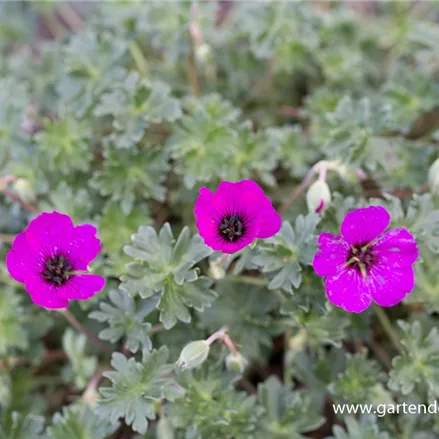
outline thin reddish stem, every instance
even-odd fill
[[[107,353],[112,353],[113,351],[110,346],[103,342],[97,337],[83,326],[76,318],[71,312],[65,309],[62,313],[68,322],[77,330],[82,333],[93,343],[97,346],[103,351]]]

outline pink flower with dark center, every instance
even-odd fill
[[[317,274],[322,277],[326,277],[325,286],[327,297],[335,305],[347,311],[359,313],[369,307],[372,301],[381,306],[388,307],[396,305],[413,289],[415,280],[413,266],[419,254],[414,237],[404,228],[392,229],[383,234],[390,221],[390,215],[384,207],[372,206],[365,208],[360,208],[350,212],[346,215],[341,225],[341,236],[328,233],[321,233],[318,239],[319,252],[314,257],[313,266]]]
[[[214,194],[206,187],[200,188],[200,194],[195,204],[196,223],[200,234],[207,245],[213,249],[227,253],[237,252],[253,242],[255,238],[267,238],[273,236],[281,229],[281,218],[272,205],[271,201],[265,196],[263,191],[254,181],[244,180],[235,183],[222,181]]]
[[[25,231],[17,235],[14,240],[12,246],[6,257],[6,265],[11,276],[19,282],[23,283],[33,302],[40,306],[53,309],[66,308],[71,300],[86,300],[104,288],[105,280],[100,276],[87,273],[89,263],[96,258],[101,249],[100,240],[95,236],[97,232],[96,228],[89,224],[74,226],[69,216],[56,212],[43,213],[31,221]]]

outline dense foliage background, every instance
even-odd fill
[[[107,288],[90,301],[72,303],[68,315],[35,307],[19,284],[10,278],[2,262],[0,269],[0,439],[103,439],[107,438],[264,439],[334,438],[339,439],[439,438],[438,415],[341,416],[333,413],[332,403],[431,403],[439,398],[439,340],[437,327],[439,307],[439,212],[435,194],[439,186],[439,166],[429,168],[439,154],[439,36],[437,3],[343,2],[254,3],[205,2],[106,2],[89,4],[0,2],[0,222],[2,261],[15,234],[23,230],[36,212],[55,210],[69,214],[76,223],[91,222],[97,226],[104,250],[92,269],[107,278]],[[422,257],[416,265],[416,288],[404,303],[389,309],[350,314],[327,304],[322,281],[310,266],[319,231],[336,232],[347,210],[370,204],[384,205],[392,213],[392,226],[406,226],[417,238]],[[226,260],[205,247],[196,233],[193,206],[201,185],[215,189],[220,180],[237,180],[251,177],[264,187],[285,220],[280,234]],[[224,326],[248,365],[244,372],[230,360],[228,348],[217,341],[200,368],[179,372],[174,366],[183,347],[190,341],[204,339]],[[327,159],[332,202],[320,216],[308,212],[302,180],[314,164]]]

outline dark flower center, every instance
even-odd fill
[[[72,268],[73,268],[69,261],[62,255],[57,255],[50,258],[45,261],[44,270],[42,274],[45,279],[50,282],[58,286],[62,285],[69,279]]]
[[[237,241],[243,234],[245,230],[244,224],[241,218],[237,214],[232,216],[224,217],[219,227],[219,230],[222,236],[227,240],[231,242]]]
[[[351,248],[348,260],[348,264],[356,268],[364,275],[368,272],[370,268],[376,261],[376,257],[374,251],[373,246],[366,244],[365,245],[353,246]]]

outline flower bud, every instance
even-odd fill
[[[196,56],[199,62],[203,63],[210,60],[211,56],[211,50],[210,46],[204,43],[202,44],[197,46],[196,49]]]
[[[236,373],[243,373],[247,366],[248,366],[248,362],[247,359],[240,354],[235,355],[231,352],[225,359],[225,364],[228,371]]]
[[[220,265],[215,261],[211,262],[210,261],[209,272],[209,276],[215,280],[219,280],[224,278],[226,273],[223,267]]]
[[[92,407],[95,407],[97,402],[98,394],[96,389],[92,388],[93,389],[86,389],[86,390],[83,394],[83,399],[86,403]]]
[[[430,167],[428,173],[428,182],[430,183],[431,187],[431,191],[434,193],[439,193],[439,158],[437,158]]]
[[[308,336],[307,330],[303,328],[301,328],[298,333],[290,338],[289,338],[288,342],[288,346],[290,350],[295,351],[302,351],[306,343]]]
[[[18,178],[14,184],[14,188],[16,191],[20,199],[27,203],[31,203],[31,202],[35,201],[35,193],[31,183],[27,180],[20,178]]]
[[[207,358],[210,350],[210,345],[204,340],[199,340],[190,343],[184,347],[180,354],[179,358],[176,364],[180,368],[185,369],[189,369],[196,368],[202,365]]]
[[[312,184],[309,188],[306,195],[306,199],[308,208],[310,212],[319,213],[330,204],[331,200],[331,195],[329,187],[327,183],[323,180],[319,179]]]

